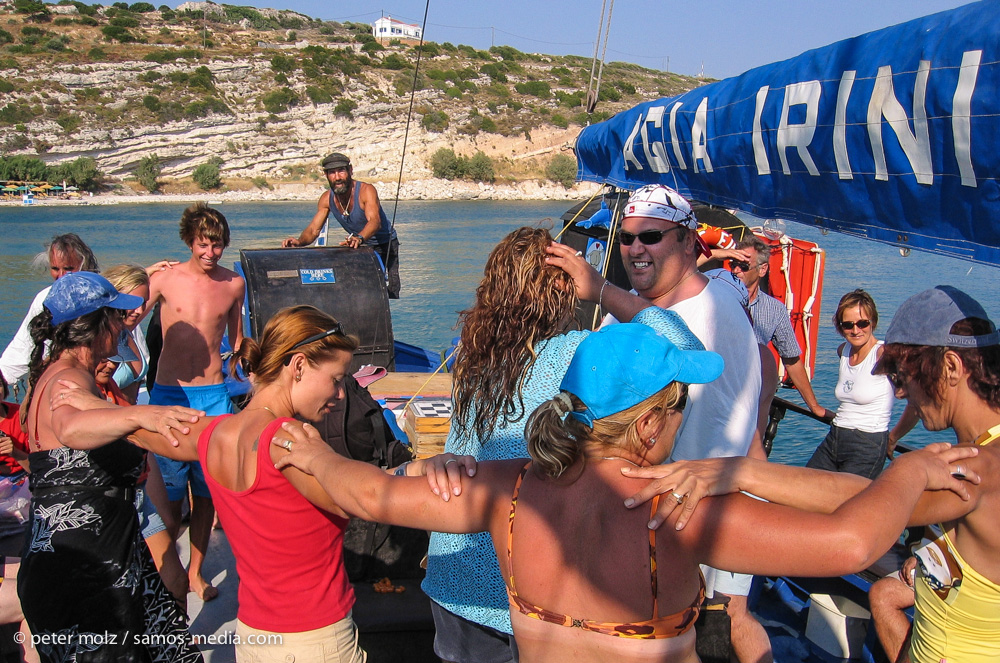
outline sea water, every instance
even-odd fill
[[[562,225],[558,219],[569,206],[566,202],[400,202],[395,215],[400,244],[401,300],[390,302],[395,339],[437,351],[451,345],[458,312],[471,304],[489,252],[499,239],[514,228],[528,224]],[[0,277],[4,301],[0,309],[0,344],[5,345],[18,327],[34,294],[52,281],[46,272],[32,268],[32,259],[55,233],[76,232],[92,247],[103,268],[126,262],[147,265],[162,259],[186,260],[191,254],[178,236],[178,223],[185,203],[135,205],[4,207],[0,209]],[[878,337],[885,331],[897,306],[912,294],[941,283],[956,286],[981,301],[995,320],[1000,319],[995,293],[1000,291],[1000,269],[918,252],[903,258],[897,248],[833,232],[826,236],[812,227],[788,222],[789,235],[818,243],[826,252],[827,260],[820,313],[818,351],[813,386],[820,403],[833,410],[838,405],[833,393],[838,368],[837,347],[843,340],[834,330],[831,318],[841,295],[860,286],[871,293],[880,309]],[[315,214],[315,203],[226,203],[218,207],[231,223],[232,241],[222,263],[231,267],[240,249],[278,247],[283,237],[296,236]],[[829,427],[790,412],[780,424],[771,460],[803,465]],[[904,441],[918,446],[934,441],[954,441],[950,432],[928,433],[919,425]],[[796,391],[783,388],[779,395],[801,404]],[[893,423],[904,406],[897,402]],[[388,203],[385,210],[391,217],[393,205]]]

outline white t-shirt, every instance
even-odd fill
[[[761,382],[760,356],[757,341],[749,317],[724,284],[709,278],[709,283],[698,295],[677,303],[667,309],[678,313],[707,349],[722,354],[725,364],[722,375],[710,384],[690,385],[688,405],[671,454],[671,460],[691,460],[715,457],[746,456],[756,429]]]
[[[667,308],[679,315],[707,349],[718,353],[723,357],[725,365],[722,375],[711,383],[689,386],[689,399],[681,426],[677,434],[670,460],[692,460],[715,457],[746,456],[756,429],[761,380],[760,356],[756,338],[749,317],[731,292],[732,287],[710,278],[701,293]],[[605,318],[604,324],[617,323],[611,315]]]
[[[27,313],[16,333],[0,357],[0,370],[11,389],[17,381],[28,372],[30,357],[34,345],[31,339],[28,327],[33,318],[42,312],[44,301],[52,286],[47,286],[38,293],[30,305]]]

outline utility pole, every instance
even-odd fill
[[[491,47],[492,49],[495,45],[495,27],[491,26]]]

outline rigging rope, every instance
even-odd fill
[[[426,0],[423,20],[421,24],[421,34],[419,42],[409,105],[404,134],[404,138],[401,156],[401,161],[390,227],[394,228],[398,206],[401,187],[401,182],[404,170],[405,158],[408,137],[412,116],[415,98],[416,86],[419,74],[419,69],[423,51],[422,46],[424,42],[424,34],[426,27],[430,0]]]

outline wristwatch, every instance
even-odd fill
[[[363,244],[365,240],[364,236],[359,233],[353,232],[348,236],[351,237],[355,237],[360,240]]]

